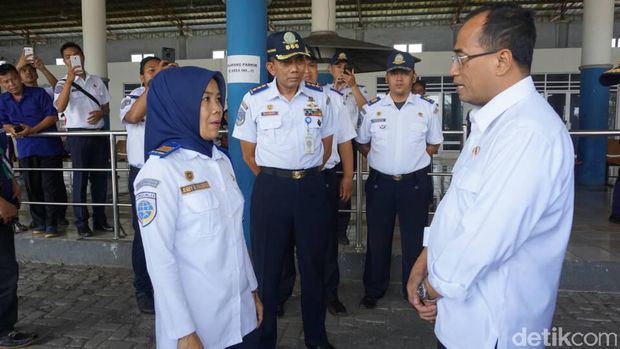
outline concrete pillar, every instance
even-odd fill
[[[107,41],[106,32],[106,4],[105,0],[81,0],[83,44],[82,47],[84,51],[85,59],[84,65],[86,70],[91,74],[102,77],[106,82],[108,77],[107,64],[107,60],[106,45]]]
[[[238,110],[243,97],[249,89],[267,80],[266,64],[267,4],[266,0],[226,0],[227,33],[227,62],[229,69],[227,89],[229,135],[234,131]],[[229,137],[229,148],[238,184],[245,198],[244,217],[244,231],[247,244],[250,245],[250,199],[254,180],[254,176],[243,160],[239,141],[233,137]],[[233,77],[230,73],[231,62],[258,63],[258,74],[249,74],[244,78]],[[250,75],[256,76],[254,81]]]
[[[178,37],[177,40],[176,59],[178,60],[182,60],[187,59],[187,37],[185,34],[181,32]]]
[[[313,32],[328,31],[336,32],[336,0],[312,0],[312,23],[311,27]]]
[[[579,111],[580,115],[580,129],[586,130],[591,129],[607,129],[609,114],[609,90],[598,82],[598,78],[603,72],[611,67],[611,41],[613,32],[614,16],[614,0],[584,0],[582,58],[580,87],[581,103]],[[579,185],[598,186],[604,185],[606,168],[606,157],[607,137],[580,137],[577,158],[583,162],[576,167],[576,180]]]

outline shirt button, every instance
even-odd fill
[[[419,188],[418,184],[417,186],[416,184],[414,187],[415,190],[418,190]]]

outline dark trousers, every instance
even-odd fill
[[[3,336],[12,331],[17,320],[18,312],[18,300],[17,296],[18,274],[18,265],[16,259],[14,240],[14,232],[12,226],[0,222],[0,336]]]
[[[128,186],[131,204],[132,206],[132,225],[134,232],[134,237],[132,245],[132,265],[134,273],[134,288],[137,295],[143,294],[151,296],[153,295],[153,288],[147,269],[144,250],[135,206],[135,200],[134,185],[135,179],[141,169],[130,165],[129,171]]]
[[[366,193],[367,221],[368,230],[364,277],[363,278],[366,294],[376,299],[381,298],[385,293],[389,285],[392,245],[395,220],[397,213],[400,226],[402,257],[402,295],[407,296],[406,285],[410,271],[422,249],[423,233],[427,220],[429,201],[429,191],[433,189],[429,175],[430,165],[399,181],[383,177],[376,171],[372,169],[365,186]]]
[[[303,326],[306,345],[325,345],[327,341],[325,326],[326,307],[324,293],[324,273],[326,238],[326,226],[325,222],[326,208],[325,184],[322,176],[317,174],[297,180],[261,173],[257,177],[254,185],[251,202],[251,231],[254,266],[259,286],[259,293],[264,306],[264,319],[260,329],[261,341],[259,348],[275,348],[277,339],[277,330],[276,315],[282,270],[286,254],[290,249],[291,241],[295,240],[297,260],[301,279],[301,302]]]
[[[338,299],[338,295],[337,291],[339,283],[338,250],[338,206],[342,202],[339,198],[339,188],[340,182],[335,169],[325,169],[322,172],[324,178],[327,198],[327,242],[325,266],[325,286],[326,298],[328,302]],[[293,290],[296,278],[296,272],[294,258],[294,241],[291,242],[285,258],[280,285],[279,301],[281,305],[289,299]]]
[[[616,180],[613,191],[612,200],[611,216],[617,219],[620,219],[620,174]]]
[[[109,168],[109,143],[108,139],[104,137],[88,136],[67,136],[67,146],[71,154],[72,164],[73,168],[93,168],[97,169]],[[90,180],[91,186],[91,197],[93,203],[102,203],[106,202],[107,196],[107,183],[110,176],[108,172],[88,171],[75,171],[73,174],[73,203],[86,203],[88,181]],[[88,225],[89,213],[86,206],[74,206],[75,221],[76,227],[84,227]],[[101,224],[106,223],[105,206],[93,206],[93,220],[95,224]]]
[[[242,338],[242,342],[232,346],[226,348],[229,349],[254,349],[258,348],[260,340],[259,332],[258,330],[254,330],[246,335]]]
[[[63,178],[63,173],[59,171],[24,171],[23,175],[29,200],[39,202],[66,202],[67,198]],[[58,219],[63,217],[63,206],[53,205],[30,205],[30,212],[33,220],[37,227],[45,226],[56,227]],[[19,160],[20,167],[29,168],[62,168],[62,158],[59,156],[29,156]]]

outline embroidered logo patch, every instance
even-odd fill
[[[136,189],[138,190],[143,187],[145,186],[149,186],[155,188],[159,185],[160,181],[156,179],[149,178],[145,178],[136,184]]]
[[[156,193],[152,192],[144,192],[136,194],[136,209],[139,222],[142,227],[146,227],[155,219],[157,212],[157,197]]]

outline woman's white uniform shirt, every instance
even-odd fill
[[[153,152],[141,170],[135,181],[136,203],[148,269],[154,288],[156,318],[157,348],[177,348],[177,339],[196,331],[205,348],[224,348],[241,342],[243,336],[254,330],[257,326],[255,305],[251,291],[257,289],[257,283],[245,243],[242,227],[243,198],[235,180],[233,169],[228,158],[214,147],[211,158],[192,150],[161,147]]]

